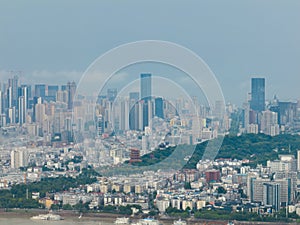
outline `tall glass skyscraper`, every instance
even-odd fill
[[[265,78],[252,78],[251,81],[251,97],[250,108],[255,111],[260,112],[264,111],[265,109]]]
[[[144,102],[146,102],[151,99],[151,95],[152,93],[151,89],[152,87],[151,74],[145,73],[146,74],[142,74],[140,75],[141,81],[140,79],[141,84],[140,82],[140,86],[141,92],[140,90],[141,95],[141,99],[146,101]]]
[[[18,103],[18,76],[14,76],[14,77],[9,79],[8,82],[8,87],[11,88],[11,92],[9,97],[12,98],[8,101],[11,102],[11,106],[9,107],[13,107],[13,106],[17,107]]]
[[[164,118],[163,105],[163,99],[161,98],[156,98],[155,101],[155,116],[156,116],[163,119]]]

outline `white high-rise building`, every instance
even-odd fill
[[[247,133],[249,133],[258,134],[258,124],[248,124],[247,129]]]
[[[139,130],[143,130],[143,101],[139,101],[138,106],[138,126]]]
[[[8,113],[9,123],[11,124],[15,124],[16,122],[16,111],[15,107],[12,107],[8,109]]]
[[[66,91],[57,91],[56,96],[57,102],[62,102],[67,104],[68,102],[68,91],[64,90]]]
[[[35,109],[35,114],[36,114],[35,116],[36,122],[40,124],[40,125],[43,124],[44,119],[45,121],[46,116],[45,109],[45,105],[41,103],[37,103],[39,104],[36,104]]]
[[[149,137],[147,136],[142,136],[142,146],[141,155],[147,154],[149,149]]]
[[[278,115],[276,112],[273,112],[268,110],[262,112],[261,127],[261,131],[265,134],[273,136],[278,135],[279,135]]]
[[[11,152],[11,168],[17,169],[21,167],[24,167],[28,165],[28,153],[26,149],[24,148],[19,148],[21,149],[16,149]]]

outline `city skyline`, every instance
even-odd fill
[[[60,224],[73,223],[151,225],[171,224],[175,225],[206,224],[300,224],[300,73],[300,0],[294,0],[200,0],[182,1],[178,0],[152,1],[129,0],[125,1],[99,0],[76,1],[72,0],[28,0],[24,1],[0,0],[0,225],[13,224],[29,224],[52,220]]]

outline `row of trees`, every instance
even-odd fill
[[[185,210],[180,210],[176,208],[175,208],[170,207],[166,209],[166,214],[172,217],[177,218],[187,218],[191,216],[189,215],[194,215],[194,218],[198,219],[215,220],[219,220],[226,221],[230,220],[245,221],[260,221],[273,222],[277,221],[286,222],[290,221],[290,220],[286,218],[285,212],[281,211],[277,213],[274,215],[261,215],[256,213],[244,212],[233,212],[226,210],[216,209],[212,209],[190,210],[192,209],[188,208]],[[299,218],[295,213],[289,216],[295,218]]]
[[[69,177],[65,177],[61,176],[56,178],[45,178],[40,181],[27,184],[19,184],[15,185],[9,190],[0,190],[0,208],[37,208],[42,207],[37,200],[32,200],[32,192],[39,192],[41,197],[45,197],[47,193],[52,193],[69,190],[71,188],[75,188],[81,185],[90,184],[96,182],[96,176],[100,175],[92,169],[83,169],[81,174],[75,178]]]
[[[286,222],[290,221],[285,217],[287,216],[280,214],[282,213],[278,213],[275,215],[261,215],[256,213],[244,212],[229,212],[225,210],[213,209],[211,210],[203,209],[195,212],[194,213],[194,217],[198,219],[222,220],[226,221],[227,220],[248,221],[253,221],[278,222]]]

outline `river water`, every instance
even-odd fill
[[[7,217],[8,216],[2,217],[4,215],[0,215],[0,225],[113,225],[115,220],[116,219],[109,219],[105,218],[104,220],[100,218],[95,218],[97,219],[91,218],[78,219],[76,218],[67,218],[63,220],[57,221],[51,221],[33,220],[29,219],[31,218],[23,217],[19,218]],[[160,224],[167,225],[173,224],[171,222],[167,222],[164,221]]]
[[[46,221],[32,220],[29,218],[0,218],[0,225],[47,225],[45,224],[52,225],[110,225],[114,224],[114,221],[101,221],[101,219],[93,221],[91,220],[68,219],[67,219],[59,221]]]

